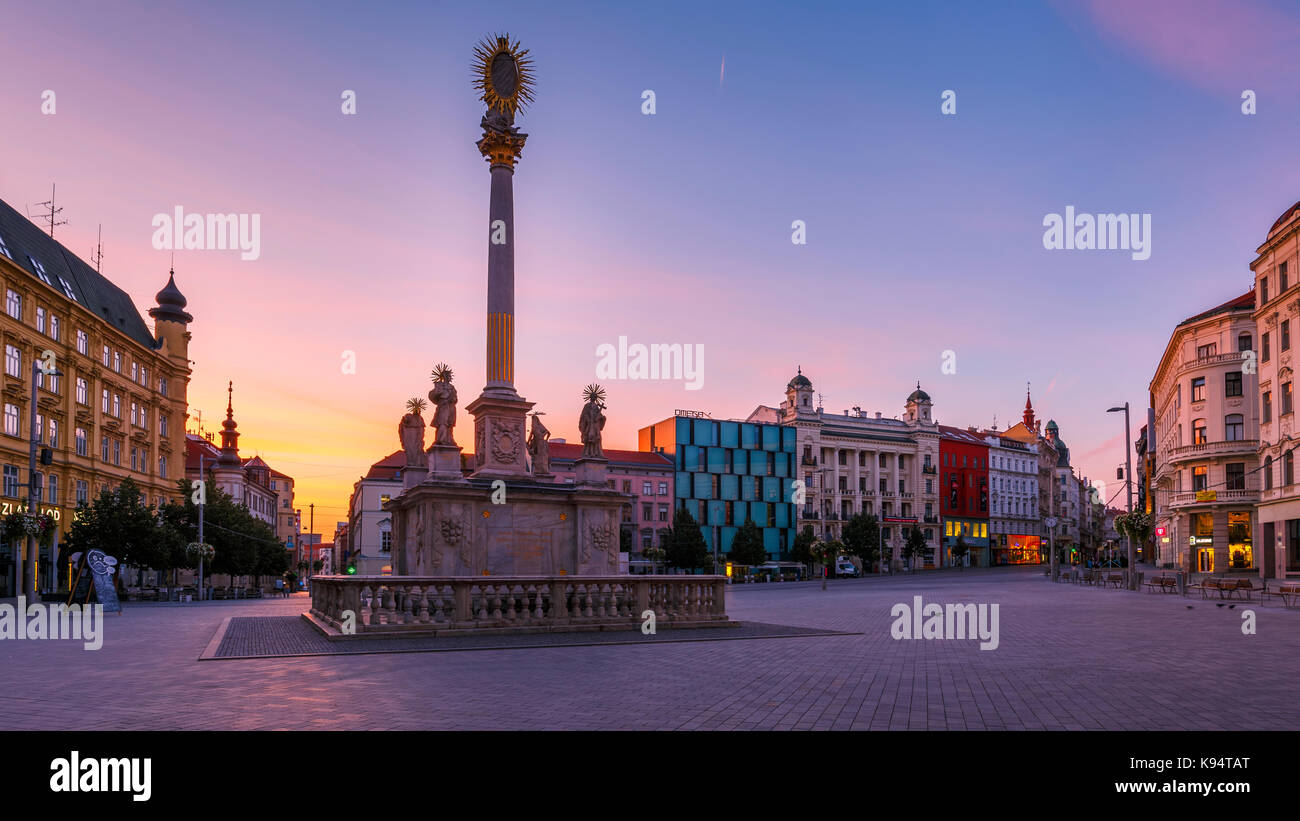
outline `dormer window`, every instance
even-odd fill
[[[28,257],[33,269],[39,278],[48,285],[53,285],[41,262],[29,254]]]
[[[0,253],[5,254],[3,255],[12,260],[13,259],[12,255],[5,242],[3,235],[0,235]]]
[[[79,302],[79,301],[70,284],[67,280],[60,276],[59,280],[66,297],[75,302]]]

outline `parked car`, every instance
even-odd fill
[[[835,572],[837,576],[843,576],[856,577],[860,576],[860,572],[852,562],[846,559],[837,560]]]

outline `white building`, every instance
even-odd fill
[[[366,475],[357,480],[350,498],[346,545],[336,545],[336,552],[340,553],[338,573],[346,573],[349,565],[355,562],[357,575],[390,575],[393,571],[391,560],[392,519],[391,514],[383,510],[382,504],[404,492],[401,471],[405,463],[404,452],[400,450],[372,465]]]
[[[882,520],[884,544],[897,560],[909,529],[920,526],[932,551],[925,563],[934,563],[933,551],[939,546],[939,504],[937,472],[939,453],[939,429],[931,414],[933,400],[919,387],[907,398],[903,419],[884,418],[880,412],[870,416],[857,407],[839,414],[828,413],[813,404],[813,385],[800,371],[786,386],[786,401],[778,408],[760,405],[746,421],[786,424],[796,428],[800,470],[804,485],[804,504],[798,507],[798,531],[809,525],[820,539],[842,539],[843,523],[858,513],[874,514]]]
[[[1000,436],[996,431],[985,432],[984,439],[989,445],[990,505],[990,537],[1000,549],[1006,549],[1009,536],[1040,536],[1041,524],[1038,507],[1039,498],[1038,477],[1038,445]]]

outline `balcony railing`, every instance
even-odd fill
[[[933,465],[925,465],[922,467],[922,471],[924,474],[937,475],[937,467]]]
[[[1199,502],[1197,498],[1198,491],[1183,492],[1174,494],[1170,502],[1171,507],[1199,504],[1211,504],[1227,502],[1232,503],[1254,503],[1260,501],[1261,494],[1259,490],[1249,489],[1237,489],[1227,490],[1220,488],[1213,489],[1216,498],[1211,501]]]
[[[356,634],[411,633],[445,635],[471,632],[560,631],[639,626],[645,609],[655,612],[657,626],[694,626],[729,621],[725,613],[725,576],[648,576],[585,577],[545,576],[483,577],[316,576],[311,580],[312,616],[328,632],[343,633],[344,623],[355,624]]]
[[[1223,455],[1249,455],[1257,452],[1259,444],[1259,439],[1209,442],[1188,445],[1170,449],[1166,454],[1165,461],[1172,462],[1190,460]]]

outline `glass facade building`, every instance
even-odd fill
[[[725,559],[739,528],[750,519],[760,528],[769,559],[787,560],[796,534],[793,482],[796,476],[796,429],[786,426],[679,416],[672,420],[675,469],[675,508],[686,508],[699,523],[708,547]]]

